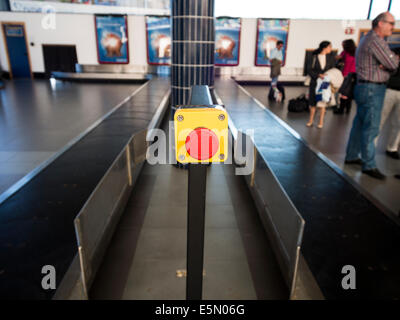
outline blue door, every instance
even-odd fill
[[[5,37],[7,46],[9,60],[11,69],[10,71],[13,78],[30,78],[31,76],[30,65],[26,43],[24,25],[22,24],[8,24],[4,23],[3,26],[3,33]]]

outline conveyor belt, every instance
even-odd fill
[[[77,252],[77,248],[73,220],[112,163],[134,133],[147,128],[162,99],[169,89],[169,79],[155,78],[143,87],[140,91],[47,167],[15,194],[0,205],[0,298],[15,299],[49,299],[54,295],[54,290],[46,291],[41,288],[42,275],[41,270],[44,265],[53,265],[57,273],[57,285],[59,284]]]
[[[238,129],[255,129],[255,144],[266,160],[305,221],[302,249],[302,253],[319,285],[325,297],[329,299],[377,298],[400,299],[400,257],[399,253],[400,239],[400,228],[385,215],[353,186],[337,173],[303,143],[279,123],[269,111],[259,107],[251,97],[238,87],[233,80],[216,80],[215,90],[225,104],[230,118]],[[340,286],[344,275],[341,271],[344,265],[353,265],[356,271],[356,290],[345,290]]]
[[[169,164],[150,165],[146,163],[138,179],[94,282],[89,295],[90,299],[139,299],[157,300],[186,299],[186,278],[181,275],[186,268],[187,205],[188,189],[188,171]],[[235,176],[233,165],[223,164],[213,164],[208,168],[207,181],[205,224],[203,299],[220,299],[225,300],[238,299],[288,299],[289,292],[247,187],[241,176]],[[168,140],[168,121],[165,121],[163,128]]]
[[[134,74],[128,73],[129,74],[109,73],[94,73],[87,72],[83,73],[65,72],[52,72],[53,77],[58,80],[78,81],[87,82],[111,82],[115,83],[116,82],[121,83],[119,82],[138,83],[143,83],[150,78],[152,78],[147,75],[138,73]]]

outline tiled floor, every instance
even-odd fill
[[[51,157],[56,155],[58,151],[83,132],[139,87],[139,85],[123,84],[87,84],[45,80],[16,80],[7,82],[5,89],[0,90],[0,195],[31,171]]]
[[[323,154],[341,168],[361,186],[371,194],[396,215],[400,215],[400,180],[393,178],[394,174],[400,173],[400,160],[395,160],[390,158],[385,155],[385,149],[387,138],[387,132],[388,126],[384,127],[379,138],[376,157],[377,165],[388,177],[385,181],[376,180],[361,173],[360,168],[356,166],[343,165],[346,147],[356,109],[354,101],[350,114],[336,115],[329,109],[326,114],[324,128],[319,130],[315,125],[310,128],[305,126],[309,116],[309,113],[290,113],[287,109],[287,104],[290,99],[308,91],[306,87],[296,87],[288,86],[285,88],[287,100],[282,104],[280,104],[268,101],[268,89],[264,86],[252,85],[254,86],[243,86],[247,91],[292,128],[312,147]],[[316,124],[319,116],[317,113],[314,123]]]

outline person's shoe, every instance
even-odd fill
[[[308,127],[309,127],[313,126],[313,122],[309,122],[305,125]]]
[[[343,114],[344,112],[344,110],[342,109],[336,109],[332,112],[335,114]]]
[[[396,174],[394,177],[398,179],[400,179],[400,174]]]
[[[396,151],[386,151],[386,154],[390,157],[394,159],[400,159],[400,154]]]
[[[322,129],[323,128],[323,124],[319,124],[318,123],[317,128]]]
[[[386,179],[386,176],[381,173],[377,168],[373,168],[373,169],[366,170],[362,170],[362,172],[374,178],[382,180]]]
[[[347,164],[355,164],[362,165],[362,160],[358,158],[359,159],[349,160],[345,160],[344,163]]]

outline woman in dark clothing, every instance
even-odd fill
[[[350,112],[353,96],[353,90],[355,85],[356,79],[356,74],[355,57],[356,47],[355,42],[351,39],[342,41],[343,51],[338,57],[343,60],[344,64],[343,70],[342,72],[345,79],[339,91],[341,95],[340,102],[340,107],[333,112],[336,114],[342,114],[346,108],[346,113]]]
[[[334,57],[330,55],[332,48],[330,41],[324,41],[320,43],[319,48],[314,51],[312,56],[311,63],[308,67],[307,73],[311,78],[309,90],[310,119],[307,125],[308,127],[312,126],[317,107],[316,94],[317,79],[319,78],[323,79],[325,76],[325,72],[330,69],[335,67],[336,62]],[[317,127],[322,129],[325,112],[325,108],[321,106],[320,111],[320,118],[319,123]]]

